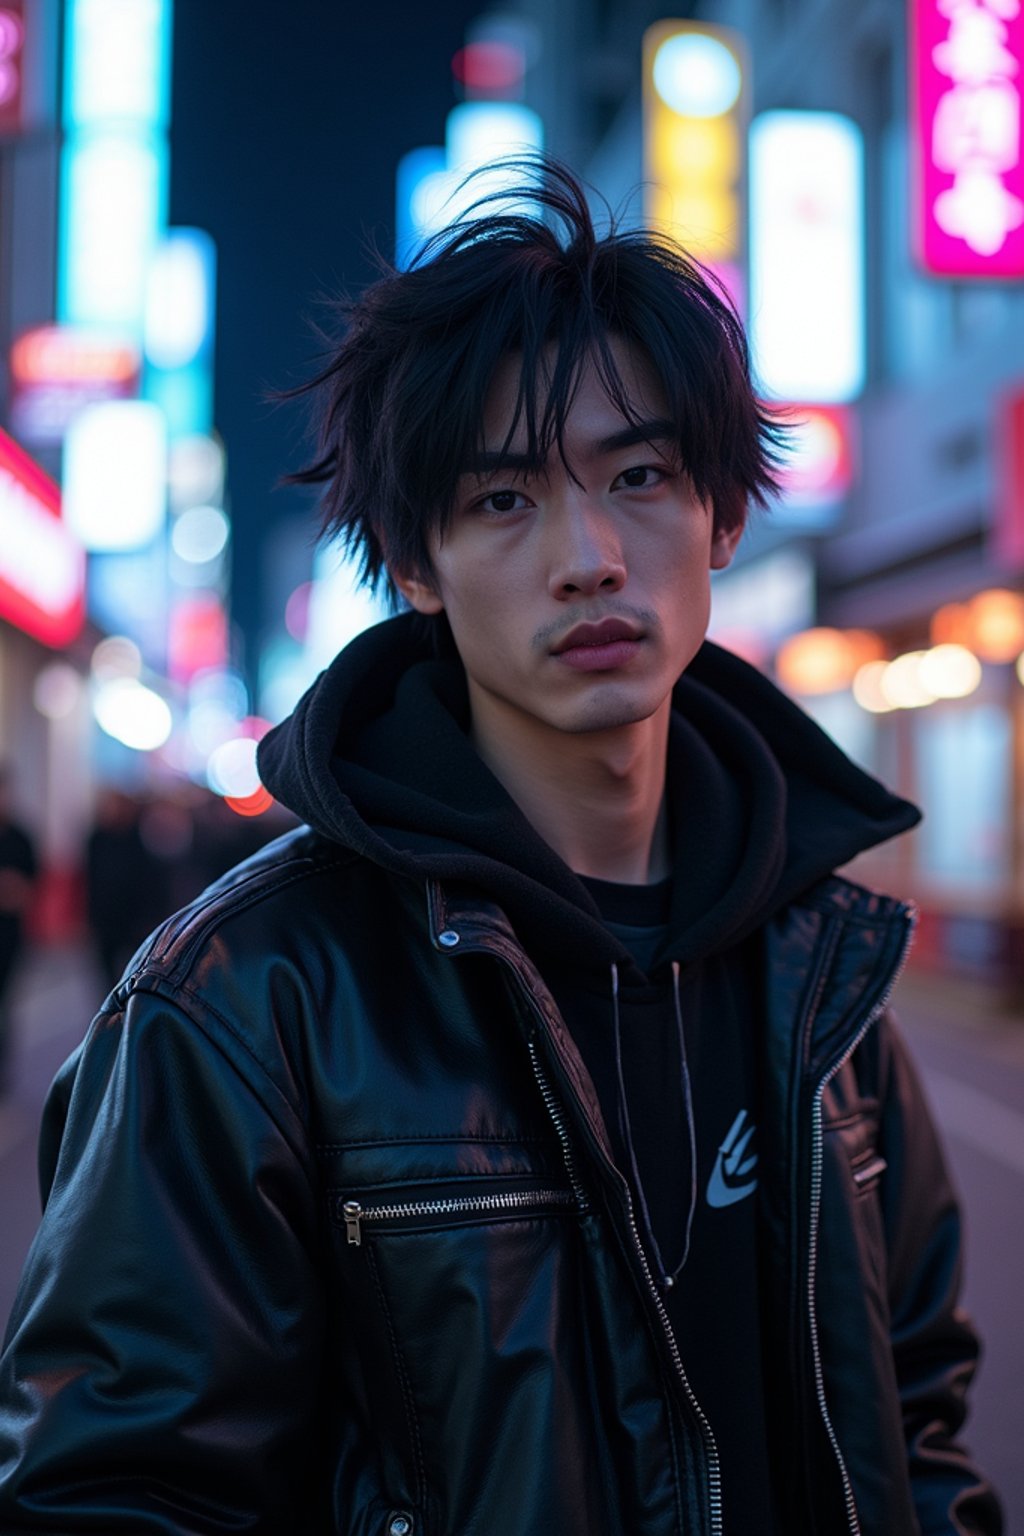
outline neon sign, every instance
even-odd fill
[[[59,647],[68,644],[80,633],[84,622],[85,556],[81,547],[61,519],[60,489],[11,438],[0,430],[0,616],[48,646]]]
[[[848,406],[812,404],[793,406],[791,414],[791,435],[787,459],[781,471],[784,508],[810,508],[822,510],[836,506],[850,489],[853,477],[853,416]]]
[[[1022,151],[1021,73],[1024,66],[1024,14],[1020,0],[911,0],[912,127],[915,162],[915,241],[918,258],[927,270],[945,276],[1011,277],[1024,274],[1024,155]]]
[[[16,435],[27,443],[56,443],[62,441],[78,411],[89,404],[111,399],[128,398],[138,393],[141,361],[137,346],[105,333],[74,327],[47,325],[23,333],[12,345],[10,365],[12,385],[11,422]]]
[[[70,66],[66,73],[65,124],[69,129],[120,122],[145,127],[166,126],[169,113],[172,0],[70,0],[67,9],[66,48]]]
[[[23,76],[22,71],[22,52],[25,35],[23,12],[23,0],[6,0],[0,7],[0,133],[16,132],[21,126]]]
[[[747,101],[744,60],[739,35],[730,29],[666,20],[648,27],[643,39],[644,160],[647,222],[683,245],[688,252],[713,268],[741,309],[744,226],[742,189]]]
[[[835,113],[782,110],[759,114],[750,133],[750,201],[751,338],[756,373],[762,388],[777,398],[798,402],[843,403],[854,400],[863,388],[865,375],[865,295],[863,205],[863,145],[861,132],[852,120]]]

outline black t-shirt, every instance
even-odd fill
[[[679,995],[693,1110],[697,1173],[690,1246],[685,1264],[661,1290],[692,1391],[711,1425],[721,1460],[725,1536],[775,1536],[766,1431],[758,1256],[756,1122],[760,1023],[756,940],[681,969]],[[611,981],[606,998],[555,984],[555,993],[595,1083],[619,1165],[634,1187],[634,1201],[653,1270],[660,1252],[662,1274],[672,1275],[683,1257],[692,1189],[690,1145],[671,972],[662,971],[648,985],[619,992],[619,1021],[627,1126],[616,1071]],[[666,937],[672,881],[640,888],[587,879],[586,884],[608,925],[646,972]],[[630,1140],[638,1178],[633,1175]]]

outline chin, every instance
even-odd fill
[[[639,723],[649,718],[657,712],[663,702],[663,696],[656,700],[620,697],[594,697],[562,724],[561,728],[572,735],[618,729]]]

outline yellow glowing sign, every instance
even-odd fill
[[[744,147],[747,118],[744,57],[739,35],[730,29],[692,24],[677,20],[659,20],[644,35],[644,149],[647,223],[678,241],[695,257],[715,267],[735,294],[738,268],[744,249],[743,191]]]

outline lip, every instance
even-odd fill
[[[635,642],[643,638],[637,626],[624,619],[612,617],[595,623],[582,623],[574,627],[553,650],[553,655],[563,655],[570,651],[610,647],[622,642]]]

